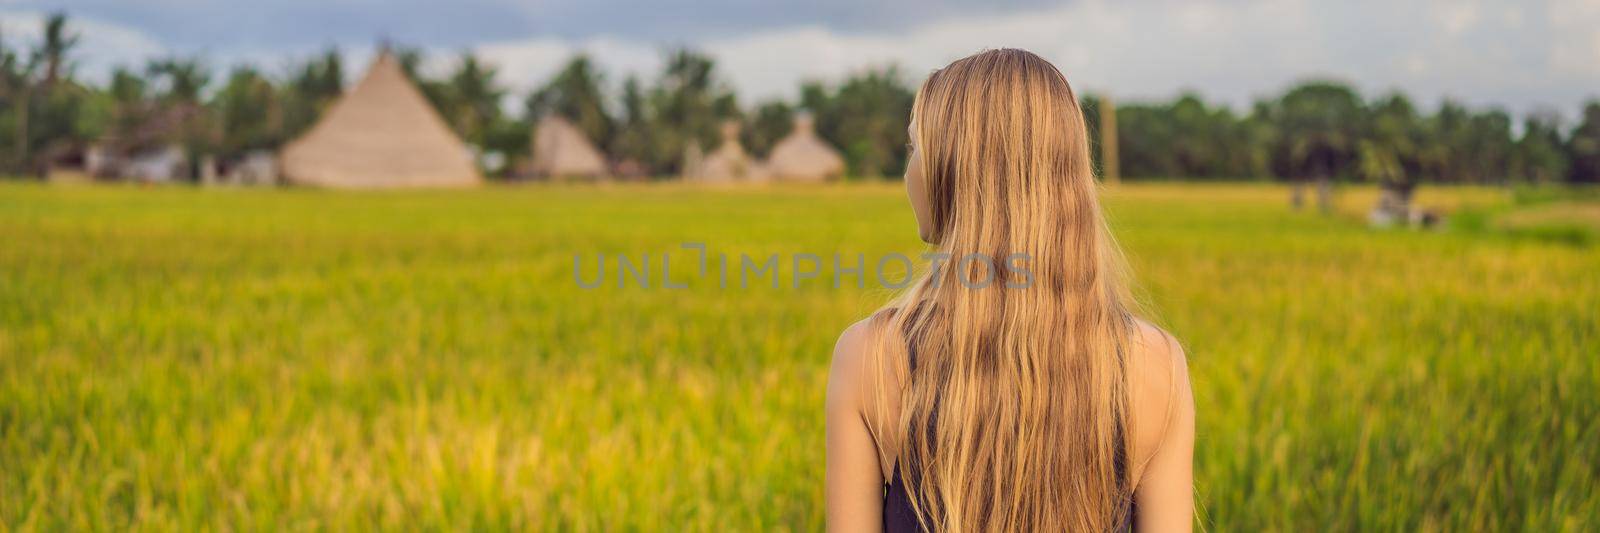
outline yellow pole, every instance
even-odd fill
[[[1104,182],[1113,184],[1120,183],[1120,175],[1116,111],[1114,102],[1109,95],[1102,95],[1099,106],[1100,110],[1100,125],[1102,156],[1103,176]]]

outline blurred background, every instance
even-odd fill
[[[1127,249],[1151,316],[1186,344],[1198,407],[1197,527],[1224,530],[1585,530],[1600,517],[1600,3],[1589,0],[1506,1],[1022,0],[1009,2],[285,1],[277,2],[0,0],[0,529],[300,529],[821,530],[823,391],[834,336],[892,295],[870,282],[833,284],[827,258],[922,253],[901,187],[908,115],[916,87],[931,70],[984,48],[1024,47],[1056,63],[1080,97],[1113,231]],[[821,281],[801,285],[782,264],[773,283],[735,289],[693,279],[680,291],[607,268],[619,256],[693,264],[684,242],[704,242],[711,253],[824,257]],[[601,288],[580,289],[574,260],[600,263]]]
[[[898,176],[904,163],[906,117],[913,91],[925,73],[957,57],[996,45],[1027,48],[1056,62],[1074,83],[1101,139],[1109,132],[1120,146],[1113,170],[1134,178],[1253,179],[1336,176],[1359,182],[1530,183],[1600,181],[1600,109],[1593,98],[1600,81],[1599,7],[1580,1],[1518,2],[1010,2],[984,6],[888,2],[791,5],[767,3],[475,2],[461,5],[294,2],[258,5],[224,2],[146,3],[13,1],[3,7],[4,114],[0,137],[10,174],[39,176],[78,165],[89,152],[136,157],[172,147],[184,164],[172,179],[198,181],[207,169],[222,173],[258,154],[272,153],[310,128],[345,88],[359,81],[379,49],[390,48],[408,76],[474,153],[484,175],[495,180],[527,176],[538,118],[552,113],[570,122],[626,176],[657,178],[682,174],[687,145],[717,148],[723,122],[737,121],[742,148],[760,159],[792,128],[796,113],[813,115],[819,136],[841,152],[851,177]],[[1115,106],[1115,132],[1098,130],[1101,105]],[[105,178],[120,171],[95,168]]]

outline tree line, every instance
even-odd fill
[[[1299,84],[1242,112],[1187,94],[1167,103],[1114,103],[1120,172],[1128,178],[1225,179],[1354,180],[1407,188],[1419,183],[1600,182],[1600,100],[1588,103],[1574,124],[1555,113],[1533,113],[1514,126],[1512,117],[1502,109],[1475,109],[1450,101],[1426,111],[1398,92],[1369,99],[1347,85],[1327,80]],[[676,175],[691,143],[709,150],[719,143],[719,125],[729,120],[743,124],[739,141],[759,157],[789,131],[798,111],[812,114],[819,135],[842,151],[852,176],[899,176],[906,157],[906,127],[916,82],[893,66],[861,70],[836,83],[803,82],[797,99],[742,103],[711,57],[688,48],[670,50],[656,75],[614,80],[581,53],[528,95],[511,95],[495,67],[463,52],[448,73],[432,77],[421,71],[427,57],[417,48],[393,49],[404,70],[455,131],[480,153],[480,162],[490,176],[510,176],[528,158],[533,127],[542,115],[554,113],[569,119],[627,173],[642,176]],[[274,150],[306,130],[343,91],[347,71],[336,48],[274,74],[246,64],[219,73],[195,57],[154,58],[141,68],[117,67],[103,85],[88,84],[76,76],[74,58],[80,38],[63,13],[47,17],[38,42],[15,44],[0,38],[0,173],[42,176],[51,163],[93,142],[162,143],[180,146],[191,160],[210,156],[226,162],[260,150]],[[1103,98],[1087,94],[1081,100],[1097,147]]]
[[[1346,84],[1330,81],[1310,81],[1298,84],[1277,97],[1257,100],[1247,113],[1208,103],[1195,94],[1184,94],[1170,103],[1117,105],[1118,137],[1123,173],[1137,177],[1179,177],[1193,179],[1233,179],[1248,178],[1321,179],[1334,177],[1401,186],[1419,183],[1600,182],[1600,101],[1587,102],[1576,124],[1566,123],[1558,112],[1536,112],[1524,117],[1516,129],[1511,115],[1498,108],[1474,109],[1448,99],[1432,110],[1421,109],[1402,93],[1395,92],[1368,99]],[[1099,123],[1098,99],[1090,95],[1084,102],[1091,124]]]

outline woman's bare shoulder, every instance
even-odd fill
[[[843,330],[835,344],[830,374],[858,381],[863,378],[863,371],[870,349],[870,344],[878,340],[876,336],[885,333],[897,310],[893,308],[885,308],[852,324]]]
[[[842,331],[834,346],[830,367],[827,400],[829,410],[840,409],[860,410],[861,402],[861,392],[866,383],[865,359],[867,351],[867,345],[875,317],[869,316],[849,326]]]
[[[1187,358],[1181,344],[1169,333],[1143,320],[1137,320],[1137,327],[1132,339],[1129,361],[1130,400],[1134,430],[1135,479],[1147,463],[1175,433],[1192,430],[1194,404],[1189,381]]]

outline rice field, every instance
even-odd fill
[[[823,523],[823,389],[831,345],[840,330],[884,301],[891,291],[847,277],[833,287],[831,255],[920,254],[910,212],[895,184],[715,190],[672,185],[491,187],[477,191],[353,193],[299,190],[220,190],[0,184],[0,529],[83,530],[308,529],[819,530]],[[1342,190],[1334,216],[1289,212],[1284,189],[1275,186],[1151,184],[1118,186],[1107,193],[1112,220],[1155,316],[1187,345],[1198,408],[1197,490],[1201,527],[1212,530],[1586,530],[1600,523],[1600,254],[1594,240],[1501,228],[1541,223],[1508,194],[1488,189],[1423,189],[1420,200],[1469,222],[1434,231],[1371,230],[1361,221],[1373,190]],[[710,256],[818,254],[822,275],[794,286],[788,263],[779,265],[780,285],[721,283],[698,273],[686,243],[703,243]],[[601,287],[583,288],[597,257],[668,257],[680,289],[608,273]]]

